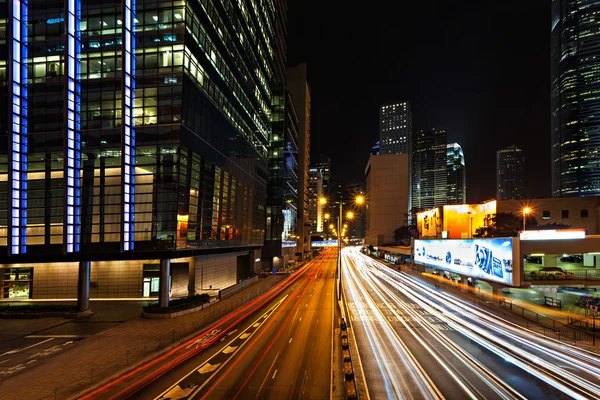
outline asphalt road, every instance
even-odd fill
[[[331,391],[340,398],[341,385],[332,380],[333,336],[337,319],[335,300],[335,284],[336,256],[335,249],[330,249],[317,258],[306,268],[297,272],[301,275],[296,282],[234,329],[220,342],[176,367],[135,394],[134,398],[145,399],[329,399]]]
[[[600,385],[600,359],[595,355],[563,344],[539,337],[531,332],[494,317],[446,293],[442,293],[410,276],[394,271],[386,266],[359,253],[357,249],[345,249],[343,253],[343,279],[348,313],[356,340],[369,393],[371,399],[405,398],[438,398],[455,399],[474,398],[497,399],[541,398],[548,399],[577,398],[596,398]]]

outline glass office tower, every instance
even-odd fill
[[[264,240],[267,184],[267,149],[272,128],[273,48],[279,23],[274,2],[203,0],[174,1],[114,0],[33,0],[17,2],[0,1],[0,84],[1,95],[0,132],[0,247],[10,263],[34,262],[40,260],[108,260],[199,256],[207,252],[258,249]]]
[[[600,196],[600,102],[600,18],[600,3],[592,0],[552,0],[551,50],[551,77],[552,81],[551,94],[552,191],[553,197]]]

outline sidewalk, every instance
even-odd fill
[[[170,319],[151,319],[137,318],[126,322],[76,343],[71,349],[55,356],[33,364],[21,372],[6,379],[0,380],[0,397],[9,399],[26,397],[30,399],[65,399],[74,397],[83,390],[95,386],[111,377],[121,373],[174,347],[193,333],[198,333],[221,317],[265,292],[288,276],[276,275],[261,279],[255,284],[239,292],[200,311]]]

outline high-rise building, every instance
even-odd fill
[[[461,146],[457,143],[452,143],[447,145],[447,204],[462,204],[466,203],[466,170],[464,154]]]
[[[376,246],[394,243],[394,231],[398,228],[407,225],[407,218],[409,194],[408,186],[409,182],[409,159],[408,154],[388,154],[386,155],[374,155],[370,156],[365,172],[366,200],[365,204],[366,226],[365,244]]]
[[[589,0],[552,0],[551,52],[551,133],[552,155],[552,193],[553,197],[600,196],[600,190],[600,108],[599,84],[600,80],[600,22],[600,2]]]
[[[514,145],[497,151],[496,156],[496,182],[497,192],[496,196],[497,200],[516,200],[525,198],[524,187],[524,175],[525,159],[523,150]]]
[[[302,259],[310,254],[310,228],[308,194],[310,159],[311,112],[311,94],[307,76],[307,64],[302,64],[287,69],[287,87],[292,96],[299,122],[298,129],[298,182],[297,187],[298,209],[297,233],[298,239],[296,251]]]
[[[329,197],[331,193],[330,192],[330,187],[331,165],[330,159],[327,155],[320,154],[318,158],[312,162],[312,168],[318,169],[321,173],[323,181],[323,190],[324,196]]]
[[[381,106],[380,109],[380,154],[395,154],[408,153],[410,136],[412,128],[412,119],[410,102],[400,102]]]
[[[282,86],[273,91],[274,100],[273,115],[273,129],[268,148],[269,156],[268,185],[266,207],[266,223],[265,240],[262,252],[263,267],[269,269],[282,267],[295,260],[295,246],[289,246],[288,243],[296,241],[298,201],[297,195],[298,175],[298,119],[291,96]]]
[[[269,141],[272,130],[274,88],[277,84],[274,47],[285,28],[278,9],[285,3],[266,0],[263,7],[248,9],[244,2],[159,2],[146,0],[66,1],[29,0],[0,3],[4,18],[0,20],[6,38],[0,42],[0,72],[0,93],[0,136],[0,268],[17,272],[0,276],[30,276],[28,297],[77,297],[78,285],[66,285],[67,279],[79,273],[81,289],[95,297],[134,297],[159,295],[161,306],[172,297],[231,285],[254,274],[265,235],[265,209]],[[90,291],[90,275],[94,283]]]
[[[421,210],[428,209],[446,204],[448,190],[447,183],[448,178],[447,167],[447,131],[443,129],[435,129],[430,131],[422,131],[413,135],[411,157],[411,174],[410,178],[411,192],[411,200],[409,205],[410,209]]]
[[[281,268],[296,260],[296,251],[295,247],[297,226],[298,204],[297,188],[298,184],[299,126],[298,115],[291,95],[286,84],[287,47],[286,38],[287,5],[285,1],[278,1],[276,5],[277,19],[280,23],[272,27],[278,32],[274,44],[273,83],[272,97],[273,101],[272,131],[269,138],[268,153],[268,184],[267,188],[265,240],[262,252],[263,268],[270,270],[274,268]]]
[[[370,155],[379,155],[380,151],[380,143],[378,140],[376,143],[371,149]]]
[[[323,232],[324,227],[323,224],[323,210],[324,206],[320,203],[319,199],[323,197],[323,181],[321,173],[317,168],[311,168],[309,174],[309,210],[311,229],[311,233]]]

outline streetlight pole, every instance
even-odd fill
[[[341,300],[342,282],[342,275],[341,268],[342,264],[341,259],[342,237],[343,215],[343,199],[339,199],[339,209],[338,228],[336,233],[338,237],[338,245],[337,243],[338,250],[337,257],[338,261],[337,266],[338,271],[337,275],[338,283],[338,300]],[[356,196],[354,200],[354,204],[360,205],[364,204],[365,200],[364,196],[362,194]],[[323,205],[327,204],[327,199],[323,197],[319,199],[319,204]],[[348,214],[348,219],[353,219],[353,212],[349,211]],[[333,223],[330,226],[331,230],[333,227]]]
[[[522,209],[523,221],[523,231],[527,230],[526,229],[526,219],[527,215],[531,212],[531,208],[530,207],[526,207]]]
[[[341,234],[342,230],[341,230],[343,215],[343,202],[340,198],[339,211],[338,228],[337,232],[338,236],[338,300],[341,300],[342,281],[341,276]]]

